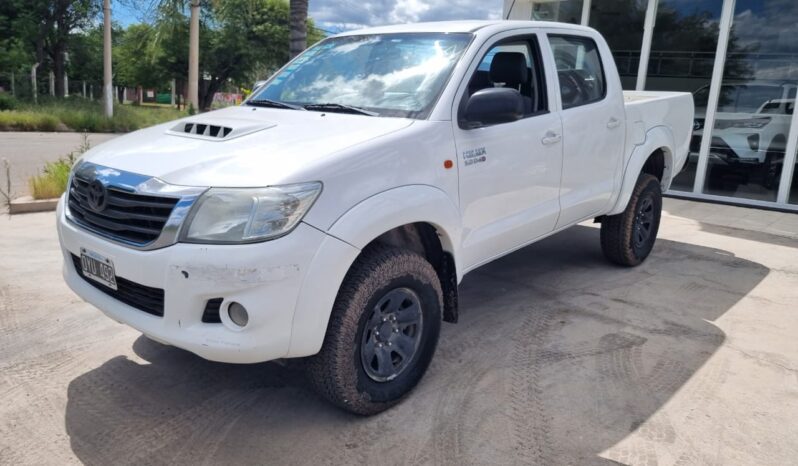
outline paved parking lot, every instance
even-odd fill
[[[691,203],[668,199],[659,242],[647,263],[627,270],[607,264],[600,254],[597,228],[582,225],[524,249],[468,275],[462,285],[461,323],[444,325],[440,347],[426,378],[404,403],[374,418],[360,418],[338,411],[312,394],[296,367],[267,364],[239,366],[208,362],[183,351],[154,343],[106,317],[71,294],[60,278],[61,261],[51,213],[0,219],[0,463],[7,464],[431,464],[661,464],[774,465],[795,464],[798,449],[798,237],[757,228],[749,209],[723,208],[748,221],[745,230],[697,221]]]

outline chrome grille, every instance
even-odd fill
[[[179,199],[175,197],[155,196],[128,192],[115,186],[106,186],[106,203],[102,209],[93,209],[88,200],[89,180],[74,175],[70,186],[68,204],[71,217],[77,222],[88,228],[118,240],[141,245],[155,241],[160,235]]]

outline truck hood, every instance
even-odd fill
[[[100,145],[86,153],[83,160],[121,170],[159,178],[170,184],[192,186],[223,186],[230,187],[263,186],[286,182],[309,181],[301,179],[301,171],[319,163],[326,162],[338,152],[353,146],[408,127],[414,122],[410,119],[374,117],[359,115],[240,106],[228,108],[182,119],[131,133]]]

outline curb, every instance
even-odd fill
[[[53,211],[56,209],[59,198],[36,200],[29,196],[13,199],[9,205],[9,215]]]

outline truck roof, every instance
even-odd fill
[[[464,20],[456,21],[425,22],[380,26],[344,32],[336,35],[341,36],[370,34],[428,32],[449,33],[472,33],[482,29],[489,28],[494,32],[499,32],[503,30],[510,30],[524,27],[547,28],[561,28],[587,31],[592,29],[584,26],[558,22],[507,20]]]

